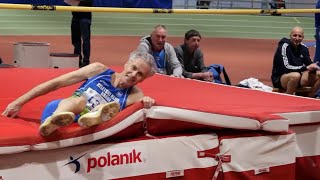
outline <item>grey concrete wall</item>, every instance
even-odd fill
[[[210,8],[270,8],[267,3],[273,0],[211,0]],[[317,0],[285,0],[287,8],[315,8],[315,3],[316,5]],[[197,0],[173,0],[173,8],[196,8],[196,4]]]
[[[247,8],[264,9],[268,9],[270,8],[269,3],[270,2],[274,0],[211,0],[210,7],[212,9],[240,9]],[[311,9],[315,8],[315,7],[317,0],[285,0],[286,2],[286,8],[291,9]],[[173,0],[173,8],[176,9],[195,9],[197,0]],[[284,15],[291,16],[314,16],[314,14],[296,13],[298,14],[291,13],[290,14],[286,14]]]

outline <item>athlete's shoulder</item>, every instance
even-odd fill
[[[96,63],[92,63],[88,65],[77,70],[76,73],[79,76],[85,76],[87,79],[97,75],[107,70],[108,68],[108,67],[101,63],[95,62]]]
[[[109,68],[105,65],[99,62],[95,62],[93,63],[92,63],[88,66],[91,66],[91,68],[104,70],[104,71]]]

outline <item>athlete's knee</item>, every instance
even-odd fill
[[[70,105],[74,107],[85,107],[86,103],[86,98],[83,96],[76,97],[72,96],[74,97],[70,97],[63,100],[65,104],[66,102],[70,107]]]
[[[78,105],[78,106],[85,107],[86,103],[86,98],[83,96],[79,96],[81,97],[73,97],[74,103]]]

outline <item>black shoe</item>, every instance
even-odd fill
[[[81,64],[79,63],[80,64],[79,67],[80,68],[84,67],[90,64],[90,62],[82,62]]]
[[[1,65],[3,61],[2,60],[0,56],[0,63]]]

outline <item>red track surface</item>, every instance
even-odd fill
[[[206,64],[217,63],[223,64],[226,68],[227,71],[233,84],[238,84],[241,80],[252,77],[256,78],[267,85],[271,85],[270,77],[271,73],[273,55],[277,45],[278,40],[256,39],[219,38],[207,38],[203,37],[201,44],[201,47],[204,53]],[[123,65],[131,51],[135,50],[141,37],[130,37],[96,36],[91,38],[92,49],[91,47],[91,61],[94,62],[98,61],[110,66],[119,66]],[[5,63],[13,63],[13,46],[14,42],[45,42],[50,43],[50,52],[62,52],[73,53],[73,48],[71,42],[70,36],[7,36],[1,37],[0,46],[0,55]],[[183,37],[169,37],[168,42],[175,46],[183,42]],[[314,53],[314,48],[309,48],[312,57]]]

